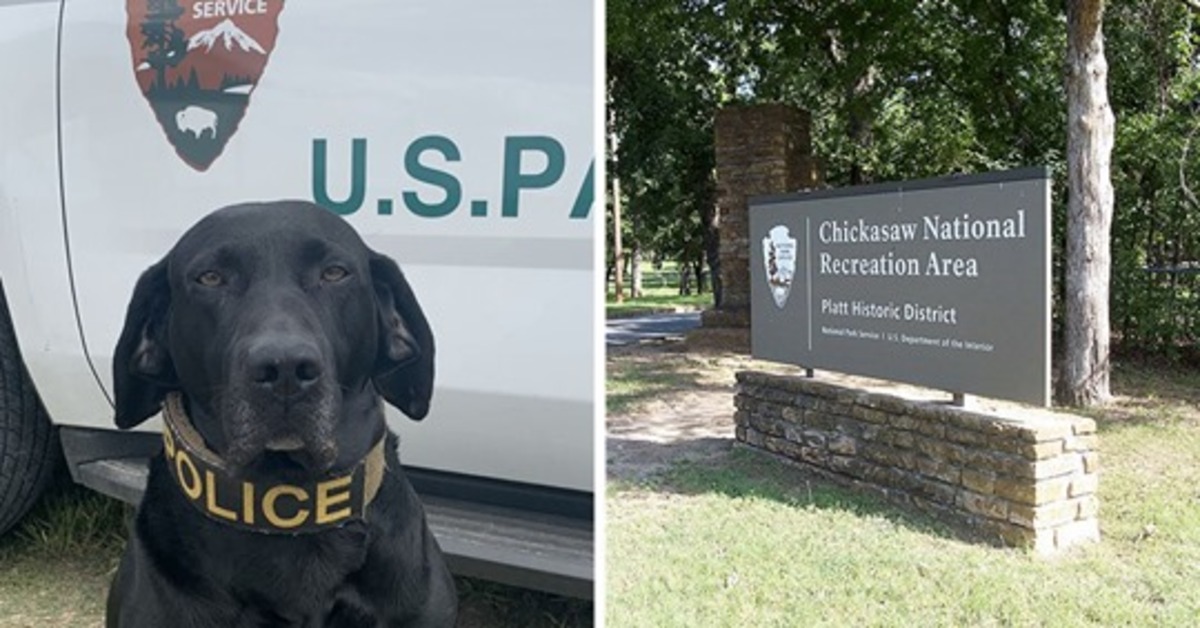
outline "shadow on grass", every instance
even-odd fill
[[[1098,431],[1102,434],[1134,427],[1184,423],[1200,427],[1200,371],[1148,360],[1117,362],[1111,374],[1111,387],[1115,398],[1110,404],[1096,408],[1068,410],[1097,420]]]
[[[663,481],[663,474],[675,468],[682,463],[710,463],[714,460],[723,460],[731,451],[732,441],[729,437],[718,437],[684,433],[669,442],[654,441],[609,431],[606,444],[607,474],[611,490],[618,490],[631,484],[641,485],[658,490]]]
[[[456,576],[455,579],[459,597],[459,616],[456,626],[460,628],[483,628],[495,626],[527,626],[535,628],[582,628],[594,626],[594,605],[591,601],[569,598],[491,582]]]
[[[703,382],[703,374],[687,361],[689,354],[681,348],[663,341],[644,343],[649,346],[610,347],[608,352],[610,360],[606,380],[607,414],[612,415],[624,414],[649,401],[665,395],[682,391],[732,391],[732,382],[724,385]],[[613,356],[624,357],[617,362],[612,361]]]
[[[606,397],[608,414],[622,414],[652,399],[686,386],[697,386],[697,378],[673,372],[663,372],[651,365],[637,365],[616,374],[610,374],[606,381],[607,393]]]
[[[731,386],[701,382],[698,375],[683,373],[648,373],[641,376],[635,376],[628,381],[621,377],[609,377],[607,384],[608,392],[606,396],[606,410],[608,415],[624,415],[654,400],[661,399],[666,395],[680,392],[681,385],[691,392],[726,392],[730,393],[729,415],[732,416],[733,406]]]
[[[639,447],[661,447],[660,456],[676,456],[661,472],[641,478],[617,479],[613,484],[618,491],[623,484],[657,492],[689,496],[715,494],[735,499],[768,500],[796,509],[817,509],[847,513],[860,518],[878,518],[917,533],[971,543],[996,544],[996,540],[989,540],[959,525],[954,525],[869,491],[838,483],[819,476],[800,465],[765,452],[735,445],[728,439],[706,439],[714,441],[726,440],[723,444],[713,446],[725,450],[724,454],[690,459],[683,451],[696,451],[695,443],[638,443]]]

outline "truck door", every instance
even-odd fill
[[[61,122],[65,212],[80,324],[92,364],[110,390],[110,362],[132,286],[140,272],[160,258],[187,227],[211,210],[235,202],[285,198],[312,199],[347,217],[374,248],[395,258],[404,268],[434,329],[438,345],[438,381],[429,418],[415,425],[393,411],[388,420],[402,435],[402,458],[411,466],[586,491],[591,491],[596,315],[593,264],[595,220],[591,217],[593,148],[592,3],[543,0],[498,3],[445,0],[306,2],[275,0],[66,0],[61,53]]]

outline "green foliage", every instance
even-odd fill
[[[1197,18],[1181,2],[1161,0],[1152,2],[1120,2],[1110,7],[1106,27],[1110,60],[1111,98],[1117,119],[1113,175],[1114,190],[1112,322],[1122,347],[1177,357],[1193,357],[1200,334],[1200,259],[1200,205],[1194,192],[1200,189],[1200,132],[1200,70],[1197,66]]]
[[[812,113],[814,150],[824,167],[827,182],[834,186],[1038,165],[1048,166],[1054,174],[1055,262],[1060,270],[1065,224],[1066,97],[1064,92],[1066,19],[1061,1],[999,2],[984,0],[742,0],[614,0],[608,3],[608,51],[610,130],[620,143],[612,176],[620,176],[630,217],[626,238],[675,259],[696,260],[715,195],[712,122],[716,109],[731,103],[786,102]],[[1200,333],[1200,273],[1147,273],[1147,268],[1184,268],[1200,259],[1200,176],[1200,58],[1196,11],[1180,0],[1109,0],[1104,23],[1110,98],[1118,124],[1112,163],[1114,191],[1112,318],[1119,345],[1172,355],[1195,350]]]
[[[698,264],[703,258],[705,242],[704,219],[715,203],[712,145],[712,115],[718,100],[720,76],[709,69],[707,44],[695,37],[705,30],[699,25],[712,16],[668,0],[647,1],[619,0],[607,4],[608,30],[607,56],[610,135],[618,139],[618,150],[609,154],[609,177],[620,177],[624,186],[626,226],[623,237],[628,244],[656,251],[670,259]]]

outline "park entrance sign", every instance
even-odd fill
[[[888,379],[960,393],[964,392],[1048,406],[1050,393],[1049,172],[1045,167],[856,187],[750,199],[751,340],[753,357]]]

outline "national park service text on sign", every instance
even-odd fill
[[[753,357],[896,380],[947,390],[1046,405],[1049,401],[1049,172],[1041,168],[820,191],[750,200],[751,335]]]

